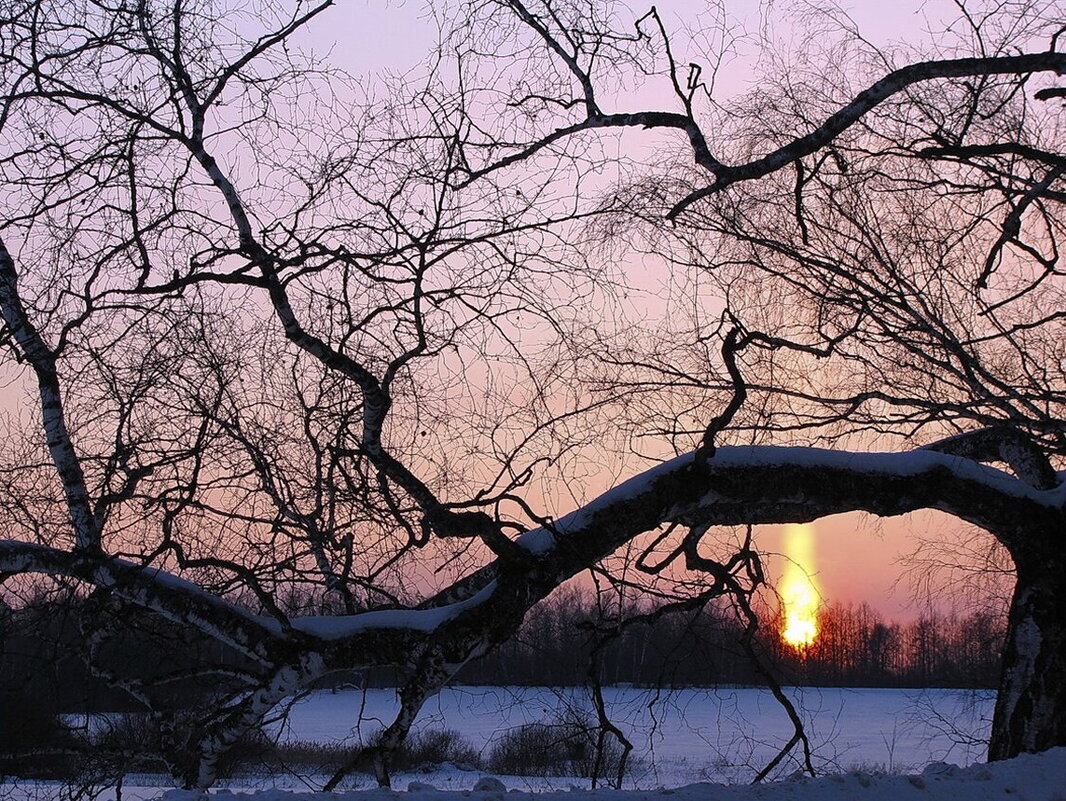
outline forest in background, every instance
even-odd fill
[[[421,708],[448,682],[481,680],[477,659],[501,659],[535,607],[578,574],[672,608],[636,607],[630,624],[609,614],[521,656],[522,672],[542,684],[557,663],[593,681],[735,682],[754,652],[792,681],[922,681],[958,685],[963,656],[939,657],[961,621],[893,640],[892,624],[861,626],[865,662],[842,671],[826,655],[841,636],[823,621],[823,649],[780,653],[771,630],[754,639],[752,604],[767,581],[750,527],[814,521],[857,510],[883,518],[932,509],[990,534],[1016,570],[988,751],[990,761],[1066,744],[1066,553],[1066,392],[1063,270],[1062,12],[1056,0],[961,3],[898,42],[874,45],[839,8],[775,12],[752,24],[730,13],[677,18],[587,0],[433,3],[439,35],[414,72],[377,81],[352,74],[308,45],[354,13],[326,0],[251,2],[235,16],[225,3],[12,0],[4,13],[0,171],[7,184],[0,224],[0,342],[10,406],[0,478],[0,582],[65,582],[87,595],[71,607],[10,613],[11,692],[51,701],[108,686],[143,704],[158,724],[155,754],[178,785],[208,791],[227,753],[286,699],[333,682],[398,682],[401,707],[379,738],[347,761],[368,760],[381,787]],[[333,618],[311,621],[282,597],[295,582],[332,597]],[[802,752],[805,772],[815,772],[797,711],[763,671],[795,727],[777,759]],[[722,92],[718,67],[739,71],[749,92]],[[685,639],[640,634],[653,619]],[[710,657],[692,656],[702,626]],[[560,517],[559,498],[580,504]]]
[[[766,682],[743,645],[744,629],[725,604],[658,616],[656,607],[608,604],[588,592],[569,588],[532,610],[517,635],[463,668],[453,683],[474,685],[577,686],[594,678],[603,684],[666,686],[762,685]],[[5,707],[16,708],[15,697],[28,695],[55,712],[138,709],[136,691],[147,688],[173,696],[175,706],[185,697],[205,698],[226,688],[225,672],[199,673],[191,668],[206,657],[240,667],[240,657],[217,644],[133,612],[123,617],[128,628],[109,640],[84,640],[78,622],[87,612],[87,600],[49,597],[16,608],[0,607],[0,696]],[[997,685],[1005,626],[1001,617],[986,611],[964,613],[927,612],[904,624],[887,620],[868,605],[829,604],[821,610],[818,640],[801,652],[781,643],[776,622],[768,613],[752,640],[755,652],[780,683],[811,686],[992,688]],[[325,685],[388,686],[396,682],[393,673],[383,669],[338,675]],[[123,675],[139,677],[136,684],[111,680],[120,670]],[[95,672],[86,668],[89,647],[94,649]]]
[[[663,686],[761,685],[765,682],[742,644],[745,629],[727,607],[708,606],[696,611],[656,617],[653,608],[609,612],[578,592],[558,595],[531,611],[518,634],[485,657],[466,665],[457,678],[459,683],[576,686],[588,680],[590,655],[596,638],[617,634],[603,649],[596,672],[600,683]],[[991,612],[950,613],[930,611],[905,624],[888,620],[868,605],[827,604],[821,611],[819,634],[813,646],[799,652],[780,641],[777,622],[769,613],[753,639],[756,654],[782,684],[818,686],[994,688],[998,682],[1005,621]],[[647,623],[625,623],[635,618],[649,619]]]

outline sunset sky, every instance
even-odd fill
[[[884,521],[861,514],[839,515],[814,522],[813,571],[827,603],[868,603],[887,616],[903,619],[915,617],[923,603],[930,601],[943,610],[956,603],[952,595],[914,599],[915,584],[908,578],[900,579],[903,569],[899,561],[915,549],[920,535],[935,538],[958,531],[962,525],[957,519],[926,512]],[[374,0],[348,0],[313,22],[299,42],[373,85],[384,73],[413,70],[435,45],[437,29],[423,2],[378,2]],[[895,3],[852,3],[848,9],[864,33],[876,42],[923,41],[927,18],[950,14],[953,3],[908,1]],[[769,526],[757,530],[758,542],[767,555],[770,574],[776,579],[782,572],[784,561],[783,527]],[[678,36],[684,38],[681,19],[690,19],[705,3],[671,0],[657,4],[668,25],[673,21]],[[720,95],[752,88],[741,59],[725,72],[727,79],[719,85]],[[581,500],[561,497],[549,502],[556,514],[566,513]],[[0,386],[8,410],[18,410],[17,387]],[[780,27],[783,15],[771,4],[763,4],[769,20]],[[653,287],[660,278],[651,267],[637,282]],[[759,17],[748,12],[742,22],[758,26]],[[752,3],[734,2],[729,10],[752,8]],[[33,419],[37,412],[23,405],[21,413]],[[643,4],[631,2],[638,15],[647,9]],[[590,485],[610,486],[613,476]],[[634,464],[629,476],[648,465]],[[662,107],[669,108],[670,98],[662,98]],[[654,95],[640,98],[652,105]]]
[[[0,736],[0,773],[121,796],[129,770],[170,775],[156,787],[210,788],[283,776],[304,788],[392,787],[417,766],[464,774],[452,787],[504,793],[501,776],[665,788],[663,727],[672,716],[697,724],[676,759],[694,770],[669,781],[798,779],[841,768],[856,752],[839,737],[846,726],[889,751],[860,761],[866,772],[950,758],[957,745],[992,764],[1066,745],[1066,617],[1066,503],[1066,216],[1066,33],[1060,0],[412,0],[15,1],[0,24],[4,213],[0,220],[0,514]],[[448,685],[479,696],[499,688],[508,719],[493,731],[459,710],[486,738],[470,740],[439,713]],[[345,720],[340,732],[295,733],[290,712],[316,694]],[[851,720],[821,700],[837,690],[875,701]],[[763,723],[757,708],[773,699],[783,729]],[[648,762],[619,720],[647,733]],[[952,743],[945,751],[914,727],[920,721]],[[954,708],[910,695],[951,692]],[[376,710],[367,699],[380,688],[393,706]],[[913,757],[896,748],[903,736],[922,743]],[[687,697],[713,700],[701,721]]]
[[[915,550],[918,536],[942,537],[960,530],[960,521],[932,513],[922,513],[885,521],[860,514],[839,515],[815,522],[814,571],[827,603],[868,603],[888,617],[910,619],[928,602],[940,609],[949,609],[956,603],[953,595],[923,596],[908,576],[901,581],[901,559]],[[342,7],[324,16],[311,27],[305,43],[320,54],[330,53],[330,60],[371,83],[385,72],[404,72],[415,67],[436,41],[436,26],[421,2],[376,2],[372,0],[350,0]],[[919,44],[927,39],[925,32],[938,18],[953,16],[958,9],[948,0],[903,0],[899,2],[857,2],[841,4],[858,25],[863,35],[878,45],[903,42]],[[750,30],[770,25],[780,38],[788,38],[782,21],[793,6],[768,3],[728,2],[727,12]],[[668,26],[673,25],[676,44],[685,41],[687,23],[705,13],[710,4],[693,0],[669,0],[656,4]],[[757,539],[767,554],[770,574],[780,576],[784,563],[783,527],[773,526],[760,528]],[[718,97],[753,89],[744,57],[725,68],[716,91]],[[636,17],[647,10],[647,4],[628,2]],[[655,95],[641,95],[640,102],[655,103]],[[558,500],[559,512],[565,512],[569,501]],[[662,98],[662,108],[669,108],[670,98]],[[657,276],[649,274],[646,282],[653,285]]]

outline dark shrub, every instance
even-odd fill
[[[604,741],[604,752],[597,766],[597,751],[598,727],[578,715],[571,714],[553,721],[531,723],[509,730],[495,740],[487,767],[493,773],[523,776],[543,776],[547,775],[592,777],[594,772],[601,776],[616,776],[621,762],[622,748],[612,736],[608,735]]]
[[[80,748],[79,740],[60,720],[54,706],[45,698],[19,693],[0,693],[0,777],[5,775],[47,779],[65,779],[76,775]]]
[[[111,716],[102,730],[93,737],[94,767],[105,772],[109,769],[123,773],[132,771],[167,772],[170,766],[168,757],[175,757],[175,743],[168,743],[164,736],[161,720],[144,713],[131,713]],[[253,729],[240,737],[221,757],[218,766],[218,776],[225,778],[270,762],[275,748],[273,743],[260,729]],[[193,724],[193,715],[180,713],[172,724],[178,732],[185,726]]]
[[[143,713],[109,715],[101,728],[92,738],[94,756],[100,768],[113,766],[122,772],[135,771],[167,771],[167,765],[162,756],[164,749],[158,723]]]
[[[395,772],[429,771],[449,763],[461,769],[475,770],[481,767],[480,753],[454,730],[429,730],[412,733],[400,748],[393,754],[390,769]],[[277,744],[267,766],[310,769],[316,772],[332,773],[345,764],[354,772],[373,773],[373,740],[365,750],[356,745],[322,744],[296,741]],[[351,764],[353,756],[357,759]]]
[[[268,766],[280,768],[290,771],[331,774],[349,761],[353,750],[351,746],[339,744],[326,744],[307,741],[288,741],[275,745],[272,753],[267,760]]]
[[[258,772],[258,767],[276,764],[276,744],[259,728],[244,733],[221,757],[218,768],[218,775],[223,778],[249,772]]]
[[[462,768],[477,769],[481,761],[478,751],[455,730],[426,730],[411,734],[402,747],[393,757],[392,768],[398,771],[411,771],[432,768],[445,763],[450,763]]]

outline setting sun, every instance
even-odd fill
[[[779,588],[784,615],[781,636],[786,643],[795,649],[802,650],[813,644],[818,632],[818,610],[821,603],[819,591],[812,577],[814,566],[812,542],[812,527],[805,525],[792,525],[787,527],[785,534],[785,554],[787,559]]]

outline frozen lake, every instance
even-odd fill
[[[756,688],[708,688],[657,691],[615,686],[604,690],[611,717],[635,745],[631,782],[638,787],[674,786],[700,780],[733,782],[749,780],[792,734],[787,716],[768,691]],[[936,760],[964,765],[982,760],[995,695],[990,691],[869,689],[788,688],[787,692],[801,711],[815,754],[815,767],[828,772],[856,769],[913,772]],[[563,707],[591,710],[589,699],[582,688],[455,687],[446,689],[424,707],[415,729],[453,729],[486,755],[494,739],[503,731],[527,723],[550,720]],[[311,740],[321,742],[364,742],[392,718],[397,708],[396,694],[388,689],[318,691],[294,703],[270,730],[282,740]],[[781,768],[785,776],[799,766],[794,762]]]

